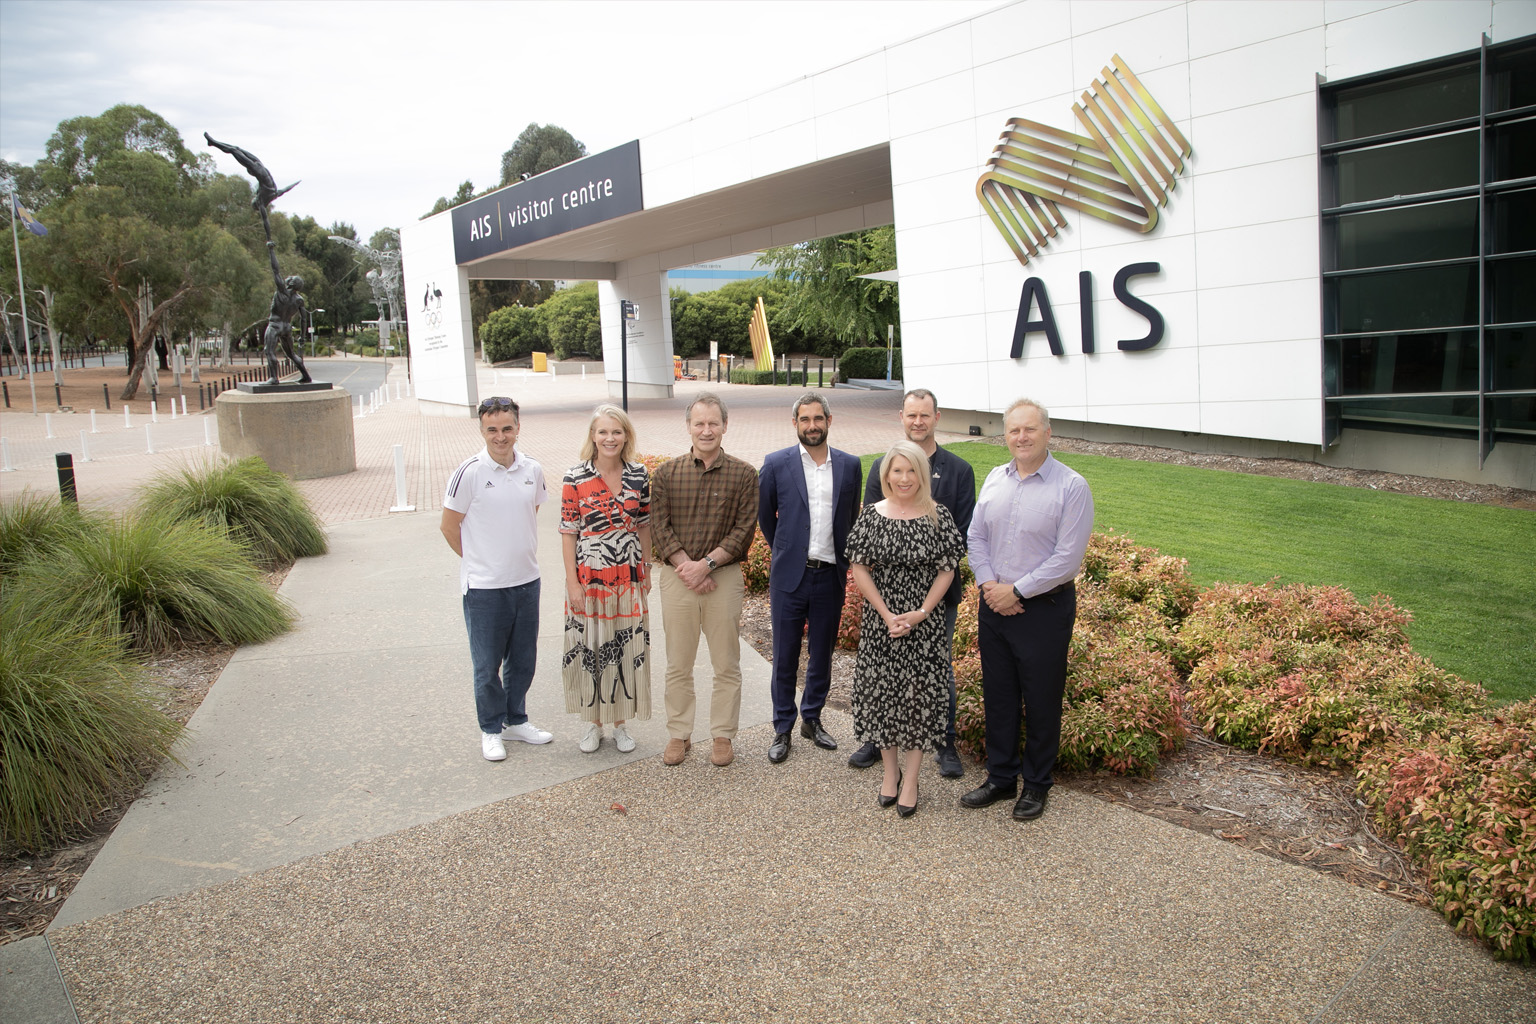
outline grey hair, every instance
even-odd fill
[[[692,409],[699,404],[713,405],[720,411],[722,423],[728,424],[728,410],[725,402],[715,393],[708,391],[699,391],[685,409],[685,423],[690,422]]]
[[[1034,399],[1023,397],[1014,400],[1007,406],[1003,414],[1004,420],[1016,409],[1022,407],[1032,407],[1038,412],[1042,422],[1042,426],[1046,429],[1050,429],[1050,420],[1049,413],[1043,405]]]
[[[903,397],[903,405],[907,399],[927,399],[931,401],[936,414],[938,410],[938,405],[936,397],[932,391],[922,388],[917,388],[906,391]]]
[[[819,392],[807,391],[798,397],[792,406],[792,419],[798,419],[798,414],[801,407],[807,404],[815,403],[820,405],[825,416],[830,419],[832,415],[829,405],[826,400]]]

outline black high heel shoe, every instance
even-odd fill
[[[898,795],[887,796],[882,793],[877,793],[877,801],[880,808],[888,808],[897,802],[899,797],[900,779],[900,775],[898,778]]]
[[[918,786],[915,783],[914,804],[909,806],[908,805],[896,804],[896,809],[899,816],[903,818],[911,817],[917,811],[917,802],[916,804]]]

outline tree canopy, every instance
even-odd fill
[[[587,155],[586,147],[566,130],[553,124],[541,125],[531,122],[502,156],[500,187],[518,182],[525,176],[532,176],[581,158]]]
[[[888,324],[899,323],[898,291],[895,282],[865,280],[860,275],[897,269],[893,227],[887,226],[766,250],[759,264],[773,266],[775,279],[795,282],[800,287],[789,295],[789,322],[810,337],[828,336],[843,347],[884,343]]]

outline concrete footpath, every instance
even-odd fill
[[[440,490],[450,468],[477,446],[473,421],[423,417],[406,398],[358,420],[359,472],[302,486],[328,520],[331,552],[296,564],[280,591],[300,614],[293,633],[237,653],[191,721],[181,760],[158,774],[119,825],[45,937],[0,946],[0,1022],[445,1021],[1049,1021],[1536,1022],[1536,973],[1497,962],[1430,912],[1060,788],[1042,820],[1018,826],[1001,806],[970,812],[956,802],[983,774],[945,781],[925,764],[918,815],[905,821],[874,805],[878,776],[846,767],[853,729],[846,715],[826,714],[844,749],[830,754],[798,739],[786,764],[769,765],[768,664],[744,645],[744,699],[736,765],[713,768],[705,741],[681,767],[663,767],[662,664],[653,671],[653,718],[634,724],[636,752],[582,754],[559,687],[561,577],[555,500],[541,511],[542,625],[530,717],[557,737],[543,748],[513,743],[499,765],[480,759],[454,559],[437,531]],[[523,447],[546,466],[553,495],[603,385],[578,379],[496,380],[484,370],[481,393],[512,393],[523,405]],[[790,442],[787,389],[723,387],[732,412],[725,448],[751,461]],[[881,450],[896,433],[897,396],[835,393],[832,443],[856,452]],[[675,399],[631,403],[643,451],[669,455],[686,447],[681,408],[698,384],[683,383]],[[393,444],[406,445],[414,513],[393,515]],[[125,502],[135,473],[128,457],[92,482],[107,505]],[[708,659],[701,653],[698,741],[707,739]],[[653,650],[662,650],[664,622],[652,617]]]

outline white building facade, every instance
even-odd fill
[[[467,288],[472,276],[599,280],[607,374],[618,388],[621,300],[638,304],[627,361],[631,396],[667,396],[672,382],[666,270],[891,222],[897,230],[905,384],[935,391],[951,428],[970,421],[993,433],[1008,401],[1027,394],[1049,407],[1058,434],[1275,456],[1536,488],[1536,1],[1026,0],[853,60],[639,140],[635,152],[599,154],[402,230],[407,295],[438,295],[410,315],[417,394],[448,412],[475,405]],[[547,208],[549,224],[519,236],[515,219]],[[585,222],[556,222],[583,193]]]

